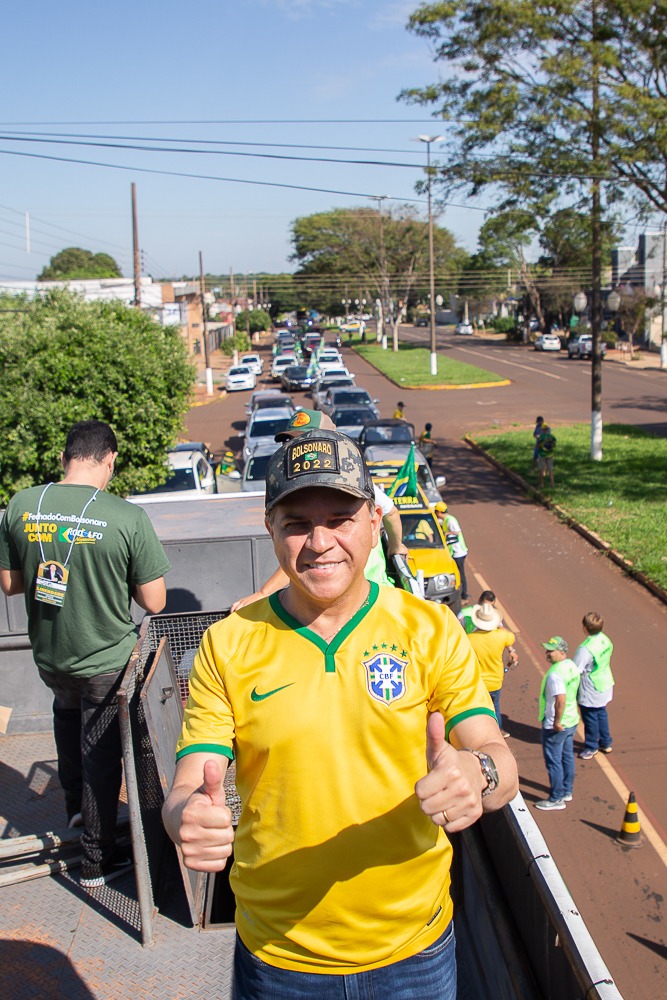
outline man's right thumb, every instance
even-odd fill
[[[225,794],[223,786],[223,773],[220,764],[217,760],[213,759],[205,762],[204,767],[204,779],[202,788],[203,792],[209,796],[213,805],[222,806],[226,804]]]

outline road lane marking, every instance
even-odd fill
[[[522,364],[501,359],[501,363],[519,368],[521,368],[534,373],[540,374],[553,379],[560,380],[566,380],[561,376]],[[489,355],[481,352],[463,348],[459,348],[460,352],[471,354],[489,361]]]

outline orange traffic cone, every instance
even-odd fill
[[[642,846],[643,840],[641,833],[636,800],[634,792],[630,792],[625,814],[620,833],[616,838],[616,842],[626,847],[636,848]]]

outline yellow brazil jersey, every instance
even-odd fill
[[[483,681],[488,691],[496,691],[502,687],[504,676],[503,651],[515,643],[515,635],[503,626],[489,631],[476,630],[470,633],[468,637],[477,657]]]
[[[211,627],[204,636],[194,664],[178,756],[202,750],[237,757],[236,781],[242,802],[231,881],[237,900],[236,926],[245,945],[269,965],[308,972],[347,973],[382,966],[415,954],[436,941],[453,915],[448,884],[452,850],[445,834],[422,813],[413,786],[426,772],[426,727],[428,712],[441,711],[448,732],[458,722],[475,713],[496,717],[465,633],[451,612],[399,590],[371,585],[367,602],[329,644],[284,612],[278,594],[248,606]]]

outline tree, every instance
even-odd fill
[[[76,247],[71,247],[63,250],[51,258],[49,263],[38,276],[36,280],[43,281],[78,279],[89,279],[114,278],[122,276],[119,266],[111,256],[105,253],[99,253],[93,254],[91,251]]]
[[[539,216],[569,200],[577,208],[586,207],[591,220],[591,271],[593,352],[591,453],[594,459],[601,458],[601,266],[603,200],[613,201],[633,195],[665,213],[667,206],[667,48],[664,44],[664,3],[647,0],[557,0],[548,3],[537,0],[449,0],[445,3],[424,3],[410,18],[409,27],[433,42],[437,59],[448,63],[442,82],[404,92],[405,99],[437,106],[437,115],[453,122],[452,133],[459,142],[448,142],[442,179],[447,189],[460,184],[475,194],[490,185],[502,195],[504,208],[530,206]]]
[[[237,314],[235,320],[235,329],[240,332],[247,333],[251,335],[256,332],[267,331],[271,329],[271,318],[267,312],[258,309],[247,311],[244,310]]]
[[[0,503],[5,504],[13,493],[22,488],[61,476],[59,456],[71,424],[94,417],[111,423],[119,438],[120,451],[111,491],[123,495],[153,487],[166,479],[165,454],[181,431],[196,373],[187,360],[186,349],[178,328],[158,324],[142,312],[116,301],[86,303],[70,293],[58,290],[34,299],[3,297],[0,308],[23,311],[0,313],[0,362],[4,374],[0,387],[0,434],[3,444],[0,462]]]
[[[404,206],[398,209],[381,212],[366,208],[338,209],[297,219],[292,225],[293,259],[300,266],[294,278],[305,288],[319,288],[322,297],[327,297],[334,312],[340,312],[341,299],[380,300],[382,315],[391,322],[394,350],[398,350],[398,326],[405,314],[410,300],[426,294],[428,287],[428,224],[418,218],[413,208]],[[443,295],[455,289],[458,275],[466,256],[447,229],[434,227],[434,267],[438,282],[438,292]]]

